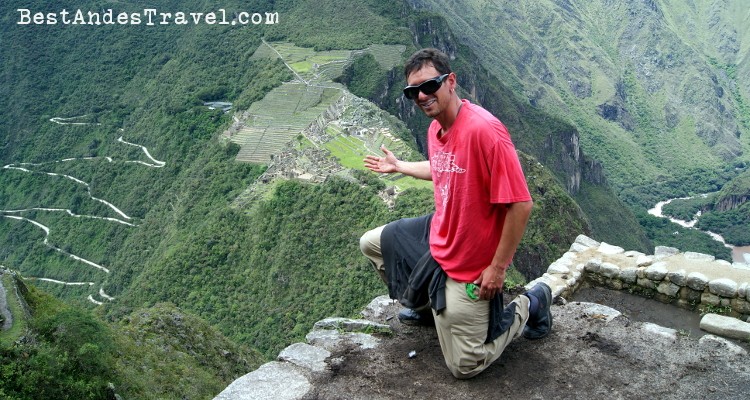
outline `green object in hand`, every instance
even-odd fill
[[[473,300],[477,300],[478,298],[476,292],[478,288],[477,284],[471,283],[466,283],[465,288],[466,286],[466,292],[469,298]]]

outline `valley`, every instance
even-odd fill
[[[112,381],[118,394],[134,398],[208,398],[234,378],[272,358],[289,343],[303,340],[313,323],[331,315],[352,316],[385,289],[356,246],[362,232],[392,220],[432,211],[431,183],[402,176],[378,176],[363,169],[362,158],[387,147],[405,160],[421,160],[427,119],[401,95],[403,60],[418,47],[436,46],[450,53],[463,96],[488,108],[510,127],[535,202],[532,217],[507,282],[511,287],[540,276],[582,233],[611,244],[647,253],[660,245],[730,258],[730,249],[695,230],[676,226],[662,216],[706,208],[695,228],[716,232],[741,251],[747,226],[746,167],[750,159],[746,26],[728,11],[748,8],[735,1],[690,6],[669,0],[635,3],[543,1],[391,1],[294,0],[276,3],[280,24],[235,28],[231,26],[101,26],[20,26],[2,16],[1,74],[7,85],[0,85],[0,254],[4,299],[0,359],[9,375],[0,377],[0,394],[57,398],[96,389],[99,397],[111,397],[107,384]],[[716,191],[712,204],[670,203],[658,217],[647,213],[656,203]],[[271,3],[230,1],[225,8],[260,8]],[[44,360],[56,360],[71,368],[51,371]],[[22,6],[43,10],[47,2],[32,0]],[[122,5],[124,11],[145,6],[138,1]],[[183,6],[200,9],[203,4],[190,0]]]

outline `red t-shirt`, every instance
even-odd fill
[[[443,137],[438,138],[441,126],[435,119],[428,129],[428,152],[433,183],[436,210],[431,224],[430,237],[430,249],[432,255],[449,277],[458,282],[471,282],[477,279],[481,272],[490,264],[499,243],[506,212],[504,204],[531,200],[527,185],[515,148],[505,127],[497,118],[481,107],[462,99],[463,104],[452,127]]]

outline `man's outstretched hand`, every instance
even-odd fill
[[[398,172],[397,167],[398,160],[392,152],[383,145],[380,148],[386,156],[380,157],[372,155],[367,155],[363,161],[365,167],[372,171],[380,173],[391,173]]]

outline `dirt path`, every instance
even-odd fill
[[[128,220],[132,219],[128,215],[111,203],[105,200],[93,196],[90,185],[86,182],[72,176],[68,175],[51,172],[39,171],[31,170],[27,168],[18,166],[15,164],[4,165],[3,169],[14,170],[35,174],[42,174],[57,177],[61,177],[72,181],[85,187],[90,199],[102,203],[108,207],[123,218]],[[44,164],[38,164],[20,163],[17,165],[25,165],[27,166],[32,165],[39,166]],[[67,162],[75,159],[66,159]]]
[[[70,253],[53,245],[49,243],[48,239],[50,231],[48,227],[36,221],[26,218],[18,216],[8,215],[2,215],[6,218],[24,221],[31,223],[41,229],[45,232],[44,245],[56,251],[66,255],[69,257],[88,265],[101,270],[109,274],[110,270],[107,268],[96,263]]]
[[[124,161],[127,163],[140,163],[140,164],[155,168],[161,168],[165,166],[167,162],[160,161],[155,159],[149,152],[147,147],[137,144],[128,142],[124,140],[121,135],[117,140],[119,142],[131,146],[137,147],[141,149],[144,153],[148,159],[152,160],[152,163],[148,163],[140,161]]]

